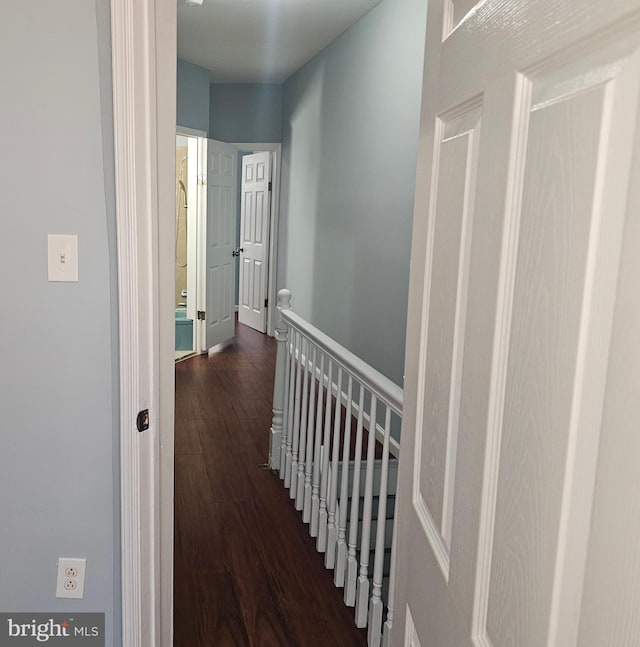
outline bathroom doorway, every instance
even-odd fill
[[[174,300],[175,310],[175,360],[178,361],[192,355],[200,350],[198,318],[199,303],[198,296],[198,270],[199,255],[198,250],[201,213],[203,202],[200,194],[201,160],[201,149],[200,140],[206,134],[179,128],[176,135],[175,225],[175,244],[174,248],[175,278]]]

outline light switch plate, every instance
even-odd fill
[[[48,234],[48,281],[53,282],[78,282],[78,239],[77,235],[64,235]]]

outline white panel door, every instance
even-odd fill
[[[404,421],[402,428],[396,586],[391,643],[450,647],[637,647],[640,643],[640,506],[637,495],[640,458],[640,324],[639,259],[640,145],[637,126],[640,71],[640,4],[635,0],[530,1],[496,0],[429,0],[408,316]]]
[[[242,160],[241,220],[239,291],[239,321],[263,333],[266,332],[267,306],[266,308],[269,250],[270,194],[271,171],[270,152],[266,151],[244,156]]]
[[[237,150],[235,146],[208,139],[207,148],[207,211],[206,234],[206,308],[205,312],[206,330],[206,345],[208,349],[225,342],[234,335],[235,318],[234,314],[235,260],[233,256],[235,245],[237,214]]]

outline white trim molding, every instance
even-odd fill
[[[144,276],[148,252],[143,243],[153,219],[151,210],[149,154],[151,127],[150,101],[147,93],[150,85],[145,38],[150,30],[144,16],[148,10],[148,0],[143,0],[135,6],[133,0],[115,0],[111,3],[115,165],[119,313],[120,371],[121,521],[121,563],[122,645],[154,644],[155,640],[155,605],[143,599],[143,590],[147,588],[147,579],[154,576],[146,569],[145,558],[151,537],[142,537],[141,479],[149,480],[149,473],[141,473],[141,445],[146,445],[153,432],[152,428],[140,436],[135,423],[138,411],[148,408],[152,421],[156,416],[153,388],[149,373],[149,356],[147,347],[141,347],[142,322],[151,313],[145,312],[150,304],[142,301],[141,296],[148,287],[148,276]]]
[[[164,341],[168,333],[160,315],[165,300],[160,287],[167,279],[166,265],[159,261],[169,243],[161,222],[174,201],[165,197],[172,192],[171,168],[176,163],[171,158],[172,147],[165,138],[175,138],[175,74],[165,73],[172,68],[168,61],[175,60],[175,4],[168,0],[111,0],[111,9],[115,165],[120,359],[121,536],[122,644],[126,647],[171,645],[171,572],[172,522],[166,520],[170,515],[160,507],[160,471],[168,460],[173,461],[173,413],[172,388],[166,383],[169,378],[165,363]],[[138,411],[149,410],[149,429],[141,433],[135,428]],[[172,492],[163,491],[163,499],[172,511]],[[160,392],[172,401],[161,401]]]

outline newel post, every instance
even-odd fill
[[[270,436],[269,459],[268,464],[272,470],[280,470],[280,453],[283,436],[287,434],[284,428],[285,372],[287,354],[288,328],[280,314],[278,324],[275,330],[275,339],[277,343],[277,348],[272,411],[273,415]],[[287,289],[283,289],[278,292],[277,299],[277,307],[279,312],[290,309],[291,292]]]

